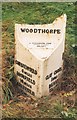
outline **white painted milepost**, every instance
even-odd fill
[[[51,94],[51,93],[55,88],[62,73],[63,64],[63,60],[62,57],[64,52],[65,42],[65,38],[66,20],[66,14],[64,14],[56,19],[53,23],[49,24],[44,24],[40,25],[34,24],[36,25],[22,24],[15,24],[15,55],[14,70],[16,77],[17,83],[20,88],[21,89],[26,93],[32,97],[41,98],[39,97],[45,96]]]

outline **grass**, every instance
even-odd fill
[[[9,2],[5,2],[3,3],[2,4],[2,56],[3,58],[2,63],[3,73],[2,71],[3,76],[4,86],[3,85],[4,95],[5,96],[3,102],[4,103],[9,103],[7,102],[11,99],[13,99],[13,92],[12,92],[14,88],[11,84],[10,82],[14,80],[15,80],[14,75],[14,70],[13,72],[14,66],[14,55],[15,53],[14,48],[15,46],[14,41],[15,41],[14,37],[14,33],[15,23],[20,23],[36,24],[40,24],[47,23],[45,24],[51,23],[58,17],[63,14],[66,14],[67,16],[66,39],[65,56],[65,66],[66,66],[65,70],[63,74],[65,75],[67,73],[67,75],[68,76],[64,76],[68,79],[70,77],[74,82],[74,78],[76,78],[74,74],[74,68],[75,68],[73,64],[74,64],[74,60],[76,53],[75,54],[75,49],[72,48],[72,44],[77,44],[77,41],[75,41],[76,37],[75,37],[77,33],[76,32],[76,20],[75,22],[76,16],[76,12],[77,6],[76,8],[76,3],[70,3],[72,2],[66,3],[53,3],[55,2],[40,3],[30,2],[32,3],[27,2],[23,3],[24,2],[13,2],[7,3]],[[57,104],[55,108],[54,107],[54,102],[52,102],[52,98],[50,97],[51,98],[46,97],[46,99],[44,98],[42,98],[39,100],[38,101],[39,106],[36,108],[33,107],[37,102],[37,101],[33,103],[33,102],[31,102],[30,106],[28,106],[26,102],[23,102],[22,104],[22,100],[19,104],[18,99],[19,98],[15,98],[18,100],[15,102],[14,102],[5,108],[3,112],[3,116],[6,117],[34,117],[32,116],[41,117],[53,117],[58,118],[56,117],[61,117],[62,114],[61,113],[63,109],[62,106],[61,106]],[[66,117],[64,112],[62,116]],[[72,111],[70,115],[74,115]],[[29,108],[32,104],[32,108]],[[67,72],[67,68],[69,71]],[[44,103],[41,102],[44,101]],[[25,104],[25,109],[24,107]],[[68,62],[68,66],[67,64]],[[22,113],[23,111],[23,115]],[[61,112],[58,112],[59,111]],[[68,115],[68,112],[67,113]]]
[[[59,16],[65,13],[66,13],[67,17],[67,21],[66,38],[66,43],[70,45],[70,46],[75,43],[75,22],[74,24],[75,16],[75,7],[74,3],[56,3],[58,2],[54,3],[51,2],[47,3],[37,3],[39,2],[35,3],[34,2],[32,3],[27,2],[29,3],[24,2],[26,3],[21,2],[23,3],[16,3],[12,2],[14,3],[3,3],[2,8],[2,14],[3,24],[8,24],[7,28],[7,32],[10,33],[12,39],[12,36],[14,39],[14,29],[15,23],[21,23],[36,24],[40,24],[47,23],[45,24],[51,23]]]

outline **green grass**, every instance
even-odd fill
[[[5,57],[5,61],[7,61],[8,70],[6,69],[5,73],[5,77],[7,77],[9,79],[13,78],[9,76],[13,76],[8,72],[10,67],[12,67],[14,62],[14,40],[15,42],[14,35],[15,23],[19,23],[24,24],[22,23],[35,24],[40,24],[47,23],[45,24],[51,23],[58,17],[63,14],[65,14],[67,15],[67,19],[66,36],[66,52],[67,50],[69,54],[75,54],[74,51],[75,50],[71,47],[75,42],[75,33],[76,35],[75,28],[75,16],[76,12],[75,3],[58,3],[50,2],[44,3],[32,2],[28,3],[30,2],[15,2],[7,3],[9,2],[6,2],[2,3],[2,35],[3,41],[2,39],[3,45],[3,49],[4,49],[6,53]]]
[[[30,2],[32,3],[27,2],[23,3],[24,2],[20,3],[15,2],[11,3],[13,2],[9,3],[3,3],[2,6],[2,23],[4,24],[8,24],[7,28],[7,32],[8,32],[13,35],[9,37],[12,38],[12,36],[14,40],[14,29],[15,23],[19,23],[23,24],[21,23],[36,24],[40,24],[47,23],[45,24],[52,23],[55,19],[56,18],[65,13],[66,13],[67,17],[67,21],[66,38],[66,43],[70,46],[76,42],[75,39],[75,22],[74,24],[75,17],[75,7],[74,3],[59,3],[55,2],[57,3],[50,2],[44,3],[40,3],[36,2],[38,3],[32,2],[34,3]]]
[[[3,60],[3,68],[5,68],[3,72],[4,81],[6,81],[6,82],[3,89],[5,93],[4,94],[5,98],[4,99],[4,103],[7,103],[9,99],[10,100],[9,96],[12,97],[10,96],[14,97],[13,96],[11,92],[11,89],[10,89],[12,86],[9,87],[8,81],[14,80],[14,66],[13,68],[14,62],[14,52],[15,54],[14,47],[15,47],[14,40],[15,42],[14,35],[15,23],[19,23],[24,24],[26,23],[31,24],[45,24],[52,23],[55,19],[63,14],[66,14],[67,16],[67,20],[66,35],[65,40],[66,38],[66,48],[65,52],[66,52],[65,56],[66,64],[67,68],[72,68],[70,71],[71,71],[71,74],[67,75],[71,77],[73,73],[72,70],[74,71],[73,63],[74,59],[75,51],[72,47],[72,44],[76,43],[77,45],[77,41],[75,41],[76,37],[76,20],[75,22],[76,16],[76,10],[75,3],[57,3],[52,2],[42,3],[38,3],[30,2],[32,3],[27,2],[23,3],[24,2],[18,3],[20,2],[9,2],[11,3],[6,2],[4,3],[2,3],[2,38]],[[45,117],[47,116],[52,118],[54,114],[55,115],[54,117],[58,116],[60,116],[60,113],[59,113],[54,112],[48,105],[50,106],[47,102],[47,101],[44,102],[48,104],[45,110],[45,104],[40,108],[40,106],[39,105],[40,113],[39,115],[37,110],[37,114],[38,116],[40,115]],[[59,107],[61,106],[57,106],[57,112],[60,110],[61,112],[62,110],[63,109]],[[9,115],[11,112],[9,111],[8,115],[6,110],[5,109],[6,113],[5,116]],[[27,112],[24,112],[24,116],[25,114]],[[22,112],[20,111],[18,112],[20,113]],[[68,63],[70,64],[67,65],[67,63]],[[66,73],[67,71],[67,69],[66,68]],[[72,65],[71,66],[71,67],[68,66]],[[13,108],[15,108],[14,105]],[[14,112],[13,110],[12,114]],[[15,114],[18,115],[18,113]],[[72,57],[68,57],[69,56],[70,56]],[[7,84],[7,87],[5,87],[6,86]],[[51,103],[52,105],[52,100]],[[21,114],[19,115],[22,116]],[[73,58],[71,59],[69,58]],[[20,110],[22,109],[18,109]],[[47,110],[48,108],[48,112]]]

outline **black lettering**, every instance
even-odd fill
[[[34,69],[34,74],[37,75],[37,71],[35,70]]]
[[[46,33],[49,33],[49,30],[47,28]]]
[[[50,74],[46,76],[46,80],[50,78],[51,76],[52,78],[52,73],[50,73]]]
[[[25,28],[21,28],[21,31],[24,32],[25,32]]]
[[[33,31],[33,29],[30,29],[30,33],[34,32]]]
[[[34,96],[35,96],[35,93],[25,86],[24,87],[21,83],[17,82],[17,84],[21,89],[25,90],[25,92],[30,94]]]
[[[25,69],[22,69],[22,73],[23,73],[32,78],[32,74],[31,74],[27,72],[23,70]]]
[[[53,33],[53,31],[54,30],[50,29],[50,33]]]
[[[52,88],[48,90],[50,91],[48,92],[52,92],[53,90],[53,88]]]
[[[62,70],[61,66],[59,69],[55,70],[54,75],[61,71]]]
[[[39,34],[41,31],[41,29],[38,29]]]
[[[26,30],[27,34],[29,31],[28,27]]]
[[[49,79],[48,74],[46,77],[46,80]]]
[[[32,88],[32,86],[24,81],[23,79],[20,79],[20,82],[27,86],[27,87]]]
[[[37,29],[34,29],[34,33],[37,33]]]
[[[33,80],[33,85],[35,85],[35,80]]]
[[[34,85],[35,85],[35,80],[33,80],[28,77],[17,71],[17,75],[25,80],[26,80]]]
[[[55,30],[54,28],[54,35],[57,31],[56,28]]]
[[[56,34],[54,33],[60,34],[61,32],[61,30],[59,29],[35,29],[37,28],[34,29],[30,28],[32,29],[26,28],[21,28],[21,32],[23,32],[30,33],[28,32],[33,33],[33,32],[35,33],[39,32],[37,33],[49,33]]]
[[[23,79],[20,79],[20,82],[24,83]]]
[[[32,90],[31,93],[34,97],[35,95],[35,94]]]
[[[57,82],[51,82],[53,83],[49,84],[49,88],[53,87],[56,83]]]
[[[61,30],[59,29],[57,29],[57,34],[60,34],[61,32]]]
[[[58,83],[58,78],[57,81],[53,82],[50,84],[49,85],[49,92],[51,92],[54,88],[55,87],[56,87]]]
[[[51,78],[51,81],[55,80],[57,77],[56,75],[55,77]]]
[[[45,33],[45,29],[42,29],[42,33]]]
[[[15,63],[20,66],[27,70],[36,75],[37,73],[37,71],[30,67],[22,63],[17,60],[15,60]]]

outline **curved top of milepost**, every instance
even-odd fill
[[[36,24],[35,25],[23,24],[15,24],[15,40],[19,42],[27,49],[36,57],[39,59],[44,60],[48,58],[55,50],[60,45],[63,40],[64,42],[65,35],[66,19],[66,14],[63,15],[55,19],[53,23],[49,24],[44,24],[40,25]]]

